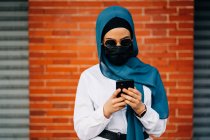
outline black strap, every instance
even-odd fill
[[[144,135],[144,139],[150,138],[149,137],[149,136],[144,130],[143,135]]]
[[[117,133],[111,131],[105,130],[104,130],[98,135],[101,137],[111,140],[126,140],[126,134],[123,134],[119,132]]]
[[[126,134],[123,134],[119,132],[117,133],[107,130],[103,130],[99,135],[101,137],[111,140],[126,140]],[[143,135],[144,133],[144,139],[150,138],[149,137],[149,136],[144,130]]]

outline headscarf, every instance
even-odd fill
[[[149,65],[144,63],[136,57],[138,54],[138,48],[136,39],[135,35],[133,19],[129,11],[123,7],[117,6],[112,6],[103,10],[99,15],[96,22],[96,37],[98,56],[99,60],[100,70],[105,77],[115,80],[130,79],[134,79],[135,87],[141,92],[142,96],[142,103],[144,100],[144,96],[143,85],[145,85],[151,89],[152,93],[152,102],[151,106],[159,115],[159,119],[163,119],[167,118],[169,113],[168,106],[168,102],[164,87],[159,73],[157,69]],[[132,29],[133,51],[133,57],[129,58],[129,59],[124,65],[118,66],[111,64],[107,59],[103,51],[102,47],[102,33],[104,28],[109,21],[116,17],[121,18],[127,21],[130,25]],[[127,140],[144,140],[143,130],[143,126],[139,120],[135,115],[133,109],[129,106],[127,106],[126,115],[128,127],[127,125]]]

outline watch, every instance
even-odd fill
[[[147,111],[147,108],[145,104],[145,108],[138,116],[141,118],[144,116]]]

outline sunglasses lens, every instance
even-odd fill
[[[130,39],[124,39],[122,40],[121,41],[121,45],[125,47],[127,46],[131,46],[132,44],[132,40]]]
[[[113,47],[117,45],[116,44],[115,40],[108,40],[105,42],[105,46],[109,47]]]

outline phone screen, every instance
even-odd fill
[[[123,88],[129,89],[127,88],[131,87],[129,88],[134,88],[134,81],[132,80],[120,80],[116,81],[116,89],[119,89],[120,87],[121,91],[117,96],[118,97],[120,97],[123,92],[122,91]]]

